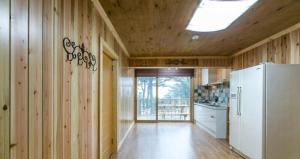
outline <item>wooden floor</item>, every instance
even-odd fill
[[[112,158],[121,159],[240,159],[240,157],[229,149],[227,144],[225,140],[217,140],[202,130],[191,123],[140,123],[137,124],[124,143],[118,154]]]

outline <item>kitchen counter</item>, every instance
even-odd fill
[[[226,110],[228,107],[225,105],[216,105],[218,104],[214,105],[209,105],[209,103],[194,103],[194,106],[198,106],[205,107],[210,109],[219,110]]]

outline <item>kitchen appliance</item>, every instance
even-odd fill
[[[237,71],[233,71],[231,74],[230,93],[230,145],[233,150],[251,159],[300,159],[300,65],[261,64],[257,66]]]

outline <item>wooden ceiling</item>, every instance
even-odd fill
[[[195,9],[200,2],[196,0],[99,0],[127,48],[132,57],[174,56],[212,56],[231,55],[244,48],[249,46],[299,22],[300,22],[300,0],[260,0],[250,9],[230,26],[225,30],[216,32],[204,33],[191,32],[185,29]],[[199,35],[199,40],[194,41],[190,38],[194,35]]]

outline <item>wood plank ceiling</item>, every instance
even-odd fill
[[[295,24],[300,21],[300,0],[260,0],[250,9],[230,26],[225,30],[216,32],[204,33],[193,32],[185,30],[187,24],[199,2],[198,0],[99,0],[127,48],[132,57],[174,56],[212,56],[231,55],[244,48]],[[199,40],[194,41],[190,39],[194,35],[199,35]]]

